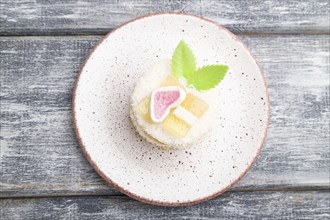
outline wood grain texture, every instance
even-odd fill
[[[193,206],[185,207],[160,207],[144,204],[133,200],[125,196],[79,197],[53,198],[23,199],[10,199],[0,200],[0,219],[102,219],[160,219],[164,220],[169,219],[329,219],[330,194],[329,191],[308,191],[306,192],[269,192],[227,193],[213,200]]]
[[[324,33],[329,33],[329,0],[317,0],[313,1],[297,0],[288,1],[284,0],[258,0],[254,1],[218,0],[167,1],[163,0],[159,1],[145,0],[112,0],[108,1],[100,0],[73,0],[67,1],[57,0],[53,1],[43,0],[39,1],[23,0],[2,0],[0,3],[0,35],[49,35],[80,34],[104,34],[122,23],[134,18],[151,13],[166,12],[184,12],[207,17],[227,27],[232,31],[236,33]]]
[[[71,104],[73,85],[80,66],[90,50],[100,38],[99,36],[89,36],[85,37],[0,37],[1,94],[0,149],[1,154],[0,185],[0,197],[63,195],[81,195],[88,194],[109,195],[120,194],[115,190],[108,186],[93,170],[84,157],[76,141],[72,125]],[[330,171],[329,128],[329,43],[327,35],[308,36],[242,36],[243,41],[248,44],[264,69],[269,89],[271,102],[271,120],[267,140],[260,157],[244,179],[233,187],[233,191],[250,190],[259,190],[285,188],[329,188]]]

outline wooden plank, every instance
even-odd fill
[[[22,199],[8,199],[0,200],[1,215],[2,219],[107,219],[330,219],[330,195],[329,191],[309,191],[307,192],[267,192],[227,193],[211,201],[192,206],[184,207],[160,207],[141,203],[124,196],[107,196],[46,198]]]
[[[72,127],[71,100],[73,85],[80,66],[90,50],[101,37],[97,36],[80,37],[0,37],[0,70],[1,138],[0,197],[101,194],[111,195],[119,193],[106,184],[93,170],[84,157],[76,141]],[[264,70],[269,88],[271,103],[271,120],[266,144],[257,162],[244,178],[230,190],[234,191],[288,188],[329,188],[330,175],[329,128],[329,43],[328,35],[283,35],[265,36],[242,36],[243,41],[247,43],[260,62]]]
[[[329,0],[324,0],[307,1],[301,0],[294,0],[290,1],[282,0],[271,0],[267,1],[259,0],[255,1],[217,0],[167,1],[161,0],[157,1],[145,0],[120,0],[102,1],[98,0],[62,1],[2,0],[0,4],[0,35],[45,35],[86,34],[105,34],[122,23],[137,17],[152,13],[167,12],[184,12],[207,17],[227,27],[232,31],[236,33],[294,33],[329,33]]]

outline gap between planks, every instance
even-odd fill
[[[82,36],[80,37],[97,36],[104,36],[109,33],[116,29],[114,28],[115,29],[110,29],[102,31],[98,31],[82,32],[79,31],[75,32],[67,32],[63,31],[63,32],[59,31],[53,32],[45,32],[45,33],[34,31],[22,33],[21,32],[14,34],[10,32],[5,32],[3,33],[2,34],[0,30],[0,38],[5,37],[59,37],[77,37]],[[328,30],[326,30],[315,32],[311,31],[299,32],[237,32],[227,28],[229,31],[236,35],[243,36],[300,36],[298,35],[305,36],[312,36],[325,35],[329,35],[330,33]]]
[[[16,194],[13,196],[0,196],[0,199],[23,199],[44,198],[55,198],[76,197],[117,197],[124,196],[128,196],[122,193],[118,192],[117,193],[113,193],[109,194],[105,193],[104,194],[100,193],[94,194],[83,193],[79,194],[80,193],[58,194],[43,194],[35,195],[21,194],[23,195]],[[250,193],[257,192],[266,192],[264,193],[270,192],[268,193],[275,192],[302,192],[323,191],[329,191],[330,193],[330,186],[325,186],[321,187],[317,186],[318,187],[291,187],[283,188],[279,187],[270,189],[271,188],[260,189],[262,188],[248,189],[230,189],[222,194],[227,193],[231,193],[252,192]],[[221,193],[218,197],[222,195]]]
[[[109,30],[111,31],[100,34],[95,34],[89,33],[91,34],[71,35],[20,35],[1,35],[1,32],[0,35],[0,40],[12,40],[10,41],[17,39],[17,40],[21,39],[25,39],[30,40],[28,39],[34,40],[36,39],[41,40],[62,38],[64,37],[70,39],[86,39],[90,38],[94,40],[96,38],[94,37],[99,37],[100,40],[113,30]],[[281,36],[295,36],[299,37],[299,36],[303,37],[320,36],[320,37],[329,36],[329,34],[327,33],[312,33],[308,34],[300,33],[284,33],[286,34],[280,33],[275,33],[277,34],[271,33],[265,33],[252,32],[248,33],[233,33],[240,38],[246,36],[256,37],[258,36],[262,37]]]

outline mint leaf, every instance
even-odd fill
[[[172,57],[171,64],[172,73],[177,79],[182,78],[190,79],[195,72],[196,70],[196,59],[192,51],[186,43],[182,40],[181,40],[174,52]]]
[[[197,62],[195,57],[192,51],[186,43],[182,39],[174,51],[172,58],[171,63],[172,74],[178,79],[185,78],[188,86],[193,86],[196,90],[200,91],[212,89],[220,83],[224,77],[229,67],[225,65],[211,65],[205,66],[196,70],[196,66]]]
[[[191,78],[187,79],[188,85],[192,85],[195,89],[199,91],[206,90],[213,88],[221,82],[226,74],[227,70],[228,70],[228,66],[224,65],[208,65],[198,69],[192,76]]]

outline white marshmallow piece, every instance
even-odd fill
[[[174,110],[173,114],[187,123],[191,126],[194,124],[197,119],[197,117],[193,114],[184,108],[180,106],[179,106]]]

